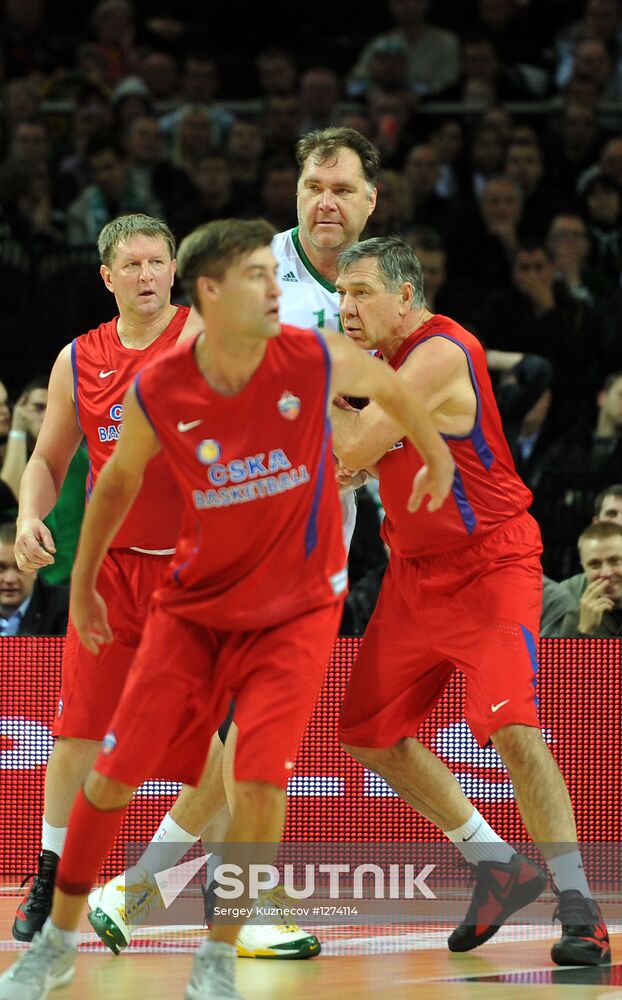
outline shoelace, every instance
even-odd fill
[[[300,930],[299,926],[287,918],[284,912],[284,908],[289,908],[292,902],[286,894],[282,887],[276,887],[276,888],[261,894],[262,898],[270,902],[278,912],[280,923],[279,930],[283,933],[290,933]]]
[[[598,915],[592,912],[589,903],[585,898],[573,897],[574,898],[563,900],[559,900],[555,908],[553,915],[552,922],[559,920],[563,927],[572,926],[581,935],[590,933],[595,923],[598,923]],[[591,922],[585,923],[586,919]]]
[[[156,898],[159,894],[155,882],[151,879],[145,878],[130,884],[129,888],[123,885],[116,886],[117,891],[124,894],[126,902],[129,896],[134,898],[132,902],[119,905],[119,911],[125,923],[130,924],[147,915],[153,906]],[[142,898],[146,892],[146,898]]]
[[[50,896],[53,890],[55,871],[48,869],[42,868],[36,873],[31,873],[25,876],[20,886],[20,891],[31,878],[33,883],[28,895],[26,906],[29,912],[47,913],[49,909]]]
[[[18,963],[13,971],[13,980],[18,981],[30,982],[33,977],[45,974],[50,965],[54,963],[62,954],[65,949],[64,941],[55,942],[45,937],[39,932],[34,935],[31,946]]]

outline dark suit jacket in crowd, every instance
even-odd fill
[[[66,634],[69,604],[69,588],[62,585],[51,585],[38,576],[33,590],[32,598],[20,625],[18,635],[27,636],[61,636]]]

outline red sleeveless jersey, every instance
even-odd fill
[[[258,629],[278,624],[316,607],[329,604],[346,592],[347,580],[339,498],[332,468],[330,424],[327,417],[330,360],[324,340],[313,331],[282,326],[280,336],[267,342],[265,356],[246,386],[232,398],[213,391],[196,365],[193,340],[144,369],[135,380],[137,398],[171,462],[185,501],[182,530],[162,588],[156,592],[156,602],[175,614],[221,629]]]
[[[405,509],[413,477],[423,464],[420,455],[407,438],[401,441],[384,455],[378,464],[380,495],[386,514],[382,531],[385,541],[396,554],[407,557],[417,557],[457,549],[486,534],[506,520],[528,510],[533,495],[517,474],[509,447],[506,441],[489,374],[484,350],[478,340],[454,321],[442,315],[435,315],[408,337],[390,361],[391,367],[399,369],[413,350],[431,337],[443,337],[458,345],[465,353],[477,402],[475,423],[470,433],[464,436],[443,435],[452,453],[456,468],[451,494],[440,509],[431,514],[423,506],[413,515]]]
[[[91,493],[101,469],[112,453],[121,431],[124,394],[140,368],[175,345],[188,317],[189,307],[179,306],[175,315],[162,334],[145,349],[124,348],[117,334],[118,317],[75,339],[71,351],[75,401],[77,417],[87,441],[90,465],[87,481],[87,498]],[[159,453],[148,465],[140,492],[110,547],[133,547],[151,550],[174,550],[179,527],[183,502],[165,457]]]

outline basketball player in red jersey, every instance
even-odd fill
[[[343,326],[349,338],[362,348],[377,350],[427,408],[450,447],[457,468],[450,498],[433,520],[424,508],[409,519],[401,510],[421,460],[394,422],[373,402],[363,411],[336,410],[333,420],[335,450],[347,470],[376,467],[386,517],[382,533],[392,553],[377,605],[366,631],[342,707],[340,736],[345,747],[358,761],[382,775],[403,798],[445,832],[475,867],[476,890],[465,920],[448,939],[451,951],[468,951],[489,939],[510,914],[537,896],[545,885],[544,872],[499,839],[471,804],[446,766],[413,737],[442,694],[457,665],[467,680],[465,715],[480,746],[493,744],[508,769],[525,826],[545,856],[559,900],[555,915],[562,923],[562,936],[551,951],[556,964],[597,965],[611,961],[607,930],[585,879],[570,799],[561,774],[540,732],[535,691],[541,596],[540,531],[528,510],[532,495],[516,473],[495,402],[483,350],[477,339],[452,320],[426,310],[420,262],[400,237],[386,237],[360,242],[340,255],[338,285]]]
[[[103,282],[116,299],[119,316],[76,339],[62,350],[51,373],[47,412],[36,445],[21,482],[15,551],[21,569],[35,570],[54,561],[55,543],[43,519],[54,505],[70,461],[82,437],[86,435],[91,466],[87,489],[90,493],[106,460],[110,457],[120,434],[125,390],[140,367],[201,328],[201,320],[186,307],[170,303],[175,272],[175,239],[163,221],[140,214],[121,216],[104,227],[98,241]],[[173,552],[181,518],[182,498],[162,455],[149,466],[141,492],[112,543],[100,576],[100,587],[109,599],[116,641],[97,659],[82,646],[70,621],[64,650],[61,694],[53,731],[58,738],[47,766],[42,845],[38,873],[14,920],[13,933],[18,940],[31,940],[49,915],[55,872],[63,846],[71,805],[93,762],[120,693],[140,637],[148,602]]]
[[[175,775],[194,783],[200,778],[210,739],[232,696],[236,699],[235,807],[226,842],[277,843],[281,837],[286,805],[286,787],[304,728],[316,701],[339,624],[347,582],[340,502],[334,477],[328,412],[334,392],[375,398],[419,450],[425,460],[406,502],[413,511],[429,493],[428,510],[437,510],[450,490],[454,470],[449,451],[423,408],[392,371],[334,334],[279,326],[277,264],[270,245],[275,230],[264,220],[226,220],[205,225],[185,239],[178,254],[183,283],[204,319],[206,333],[146,366],[124,397],[124,429],[113,455],[102,471],[86,512],[72,582],[73,619],[81,640],[94,656],[114,639],[101,582],[106,550],[139,492],[149,462],[163,451],[170,463],[186,505],[174,558],[155,594],[132,670],[94,767],[73,805],[66,845],[57,874],[52,915],[21,960],[0,977],[0,1000],[37,1000],[72,978],[79,915],[136,787],[148,774]],[[234,973],[239,925],[215,925],[196,957],[186,997],[201,1000],[237,1000]]]

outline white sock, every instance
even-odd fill
[[[141,866],[152,874],[173,866],[182,859],[189,849],[199,838],[185,830],[167,813],[161,823],[138,863]]]
[[[553,882],[559,892],[567,890],[576,890],[582,893],[584,897],[591,898],[592,894],[585,875],[582,858],[579,849],[547,860],[547,865],[551,874]]]
[[[452,841],[461,852],[468,863],[476,865],[481,861],[494,861],[508,863],[516,852],[512,847],[500,838],[478,811],[474,808],[472,815],[466,822],[459,827],[448,831],[444,831],[446,836]]]
[[[56,926],[52,921],[50,916],[48,917],[45,923],[44,927],[49,925],[62,935],[66,945],[73,948],[78,948],[79,932],[77,929],[73,931],[65,930]]]
[[[67,833],[67,827],[57,828],[50,825],[44,817],[42,823],[42,836],[41,845],[43,850],[51,851],[60,857],[63,850]]]

